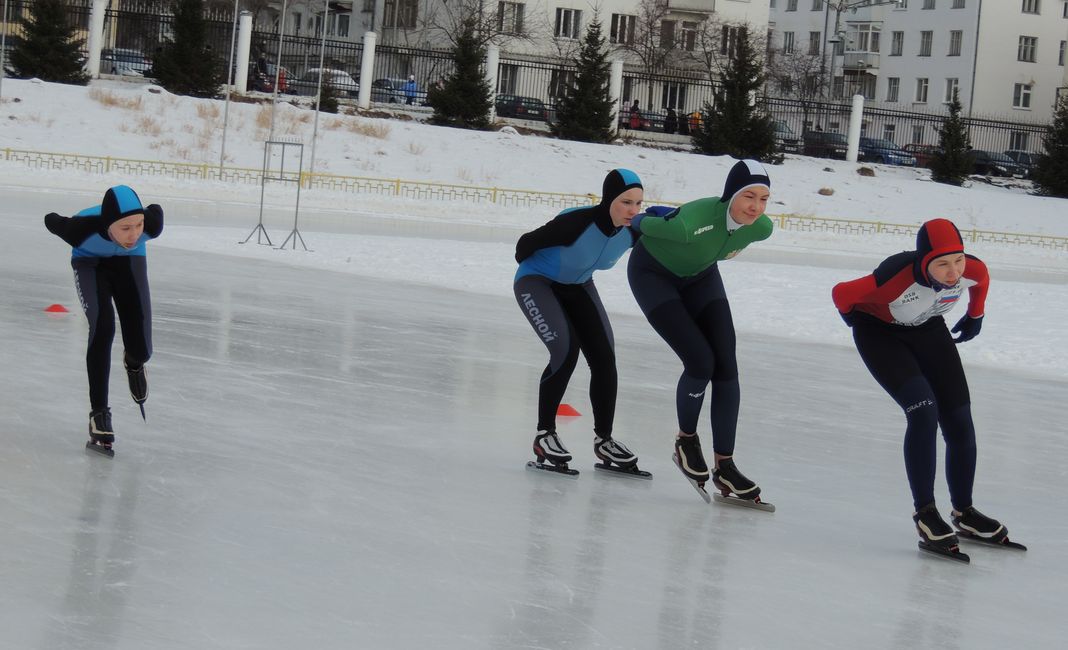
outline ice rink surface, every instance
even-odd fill
[[[979,440],[976,506],[1006,523],[1026,554],[969,545],[970,567],[918,553],[901,453],[904,418],[847,347],[797,344],[769,335],[739,335],[742,403],[737,462],[779,509],[773,514],[703,503],[670,462],[678,361],[641,318],[613,316],[621,379],[615,434],[639,454],[654,480],[645,482],[594,473],[586,370],[580,365],[565,399],[585,415],[560,424],[581,475],[577,480],[523,470],[533,433],[538,378],[547,356],[507,291],[489,296],[148,245],[155,329],[146,425],[128,396],[117,338],[111,384],[117,455],[113,460],[84,452],[88,406],[84,362],[86,323],[76,303],[66,247],[34,218],[38,205],[0,205],[3,363],[0,375],[4,452],[0,457],[0,647],[25,649],[229,649],[886,648],[1064,648],[1068,626],[1062,617],[1068,597],[1068,478],[1064,418],[1068,384],[1049,378],[968,366]],[[944,514],[950,507],[940,472],[937,491]],[[41,311],[52,302],[72,311],[56,317]]]

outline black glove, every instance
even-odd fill
[[[163,229],[163,211],[160,205],[156,204],[150,204],[143,209],[145,219],[144,226],[144,231],[151,238],[155,238],[159,236]]]
[[[960,334],[953,340],[957,344],[968,341],[976,337],[980,333],[983,317],[971,317],[965,314],[956,324],[951,330],[951,332]]]
[[[72,247],[78,247],[95,232],[95,218],[71,218],[62,216],[56,213],[49,213],[44,218],[45,225],[48,230],[62,239]]]
[[[855,313],[852,309],[849,313],[843,313],[839,312],[840,316],[847,326],[852,327],[855,325]]]

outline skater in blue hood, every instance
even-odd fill
[[[120,184],[107,190],[100,205],[87,208],[68,218],[52,212],[43,218],[47,229],[71,246],[76,289],[89,324],[88,345],[86,357],[91,409],[89,421],[90,449],[112,456],[114,438],[108,396],[112,344],[115,333],[115,312],[118,312],[124,346],[124,362],[132,398],[140,406],[143,415],[148,392],[145,364],[151,356],[151,314],[145,242],[160,235],[163,228],[163,211],[159,205],[144,206],[133,189]]]
[[[615,169],[604,180],[601,200],[596,206],[566,209],[548,223],[519,237],[515,256],[519,265],[514,282],[514,291],[518,304],[541,341],[549,349],[550,359],[540,381],[537,433],[533,445],[537,467],[574,474],[566,465],[573,458],[556,433],[556,415],[581,350],[590,366],[590,396],[594,420],[594,451],[604,467],[637,474],[637,457],[612,435],[617,389],[617,376],[612,329],[592,278],[594,270],[611,268],[633,245],[637,236],[629,227],[634,216],[640,212],[644,194],[640,178],[631,170]]]

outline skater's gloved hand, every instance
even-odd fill
[[[144,226],[144,232],[151,238],[155,238],[159,236],[163,229],[163,211],[161,206],[157,204],[150,204],[144,208],[144,215],[145,219]]]
[[[855,311],[851,310],[851,311],[847,313],[843,313],[839,312],[840,316],[847,326],[853,327],[855,323]]]
[[[645,213],[655,216],[661,217],[665,217],[676,211],[677,208],[666,206],[654,205],[656,206],[647,206],[645,209]]]
[[[56,213],[49,213],[44,218],[45,225],[48,230],[62,239],[72,247],[78,247],[95,232],[94,228],[95,220],[91,218],[71,218],[62,216]]]
[[[956,344],[968,341],[976,337],[980,333],[983,317],[984,316],[972,317],[965,315],[956,324],[952,329],[951,332],[960,334],[953,339]]]

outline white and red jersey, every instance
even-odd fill
[[[968,316],[975,318],[983,316],[989,281],[988,269],[980,259],[966,254],[966,263],[963,275],[954,287],[945,287],[921,277],[917,268],[922,259],[916,251],[899,253],[886,259],[872,274],[836,285],[831,294],[840,313],[847,314],[853,310],[871,315],[885,322],[905,326],[918,326],[930,319],[948,312],[958,303],[967,288],[968,294]]]

